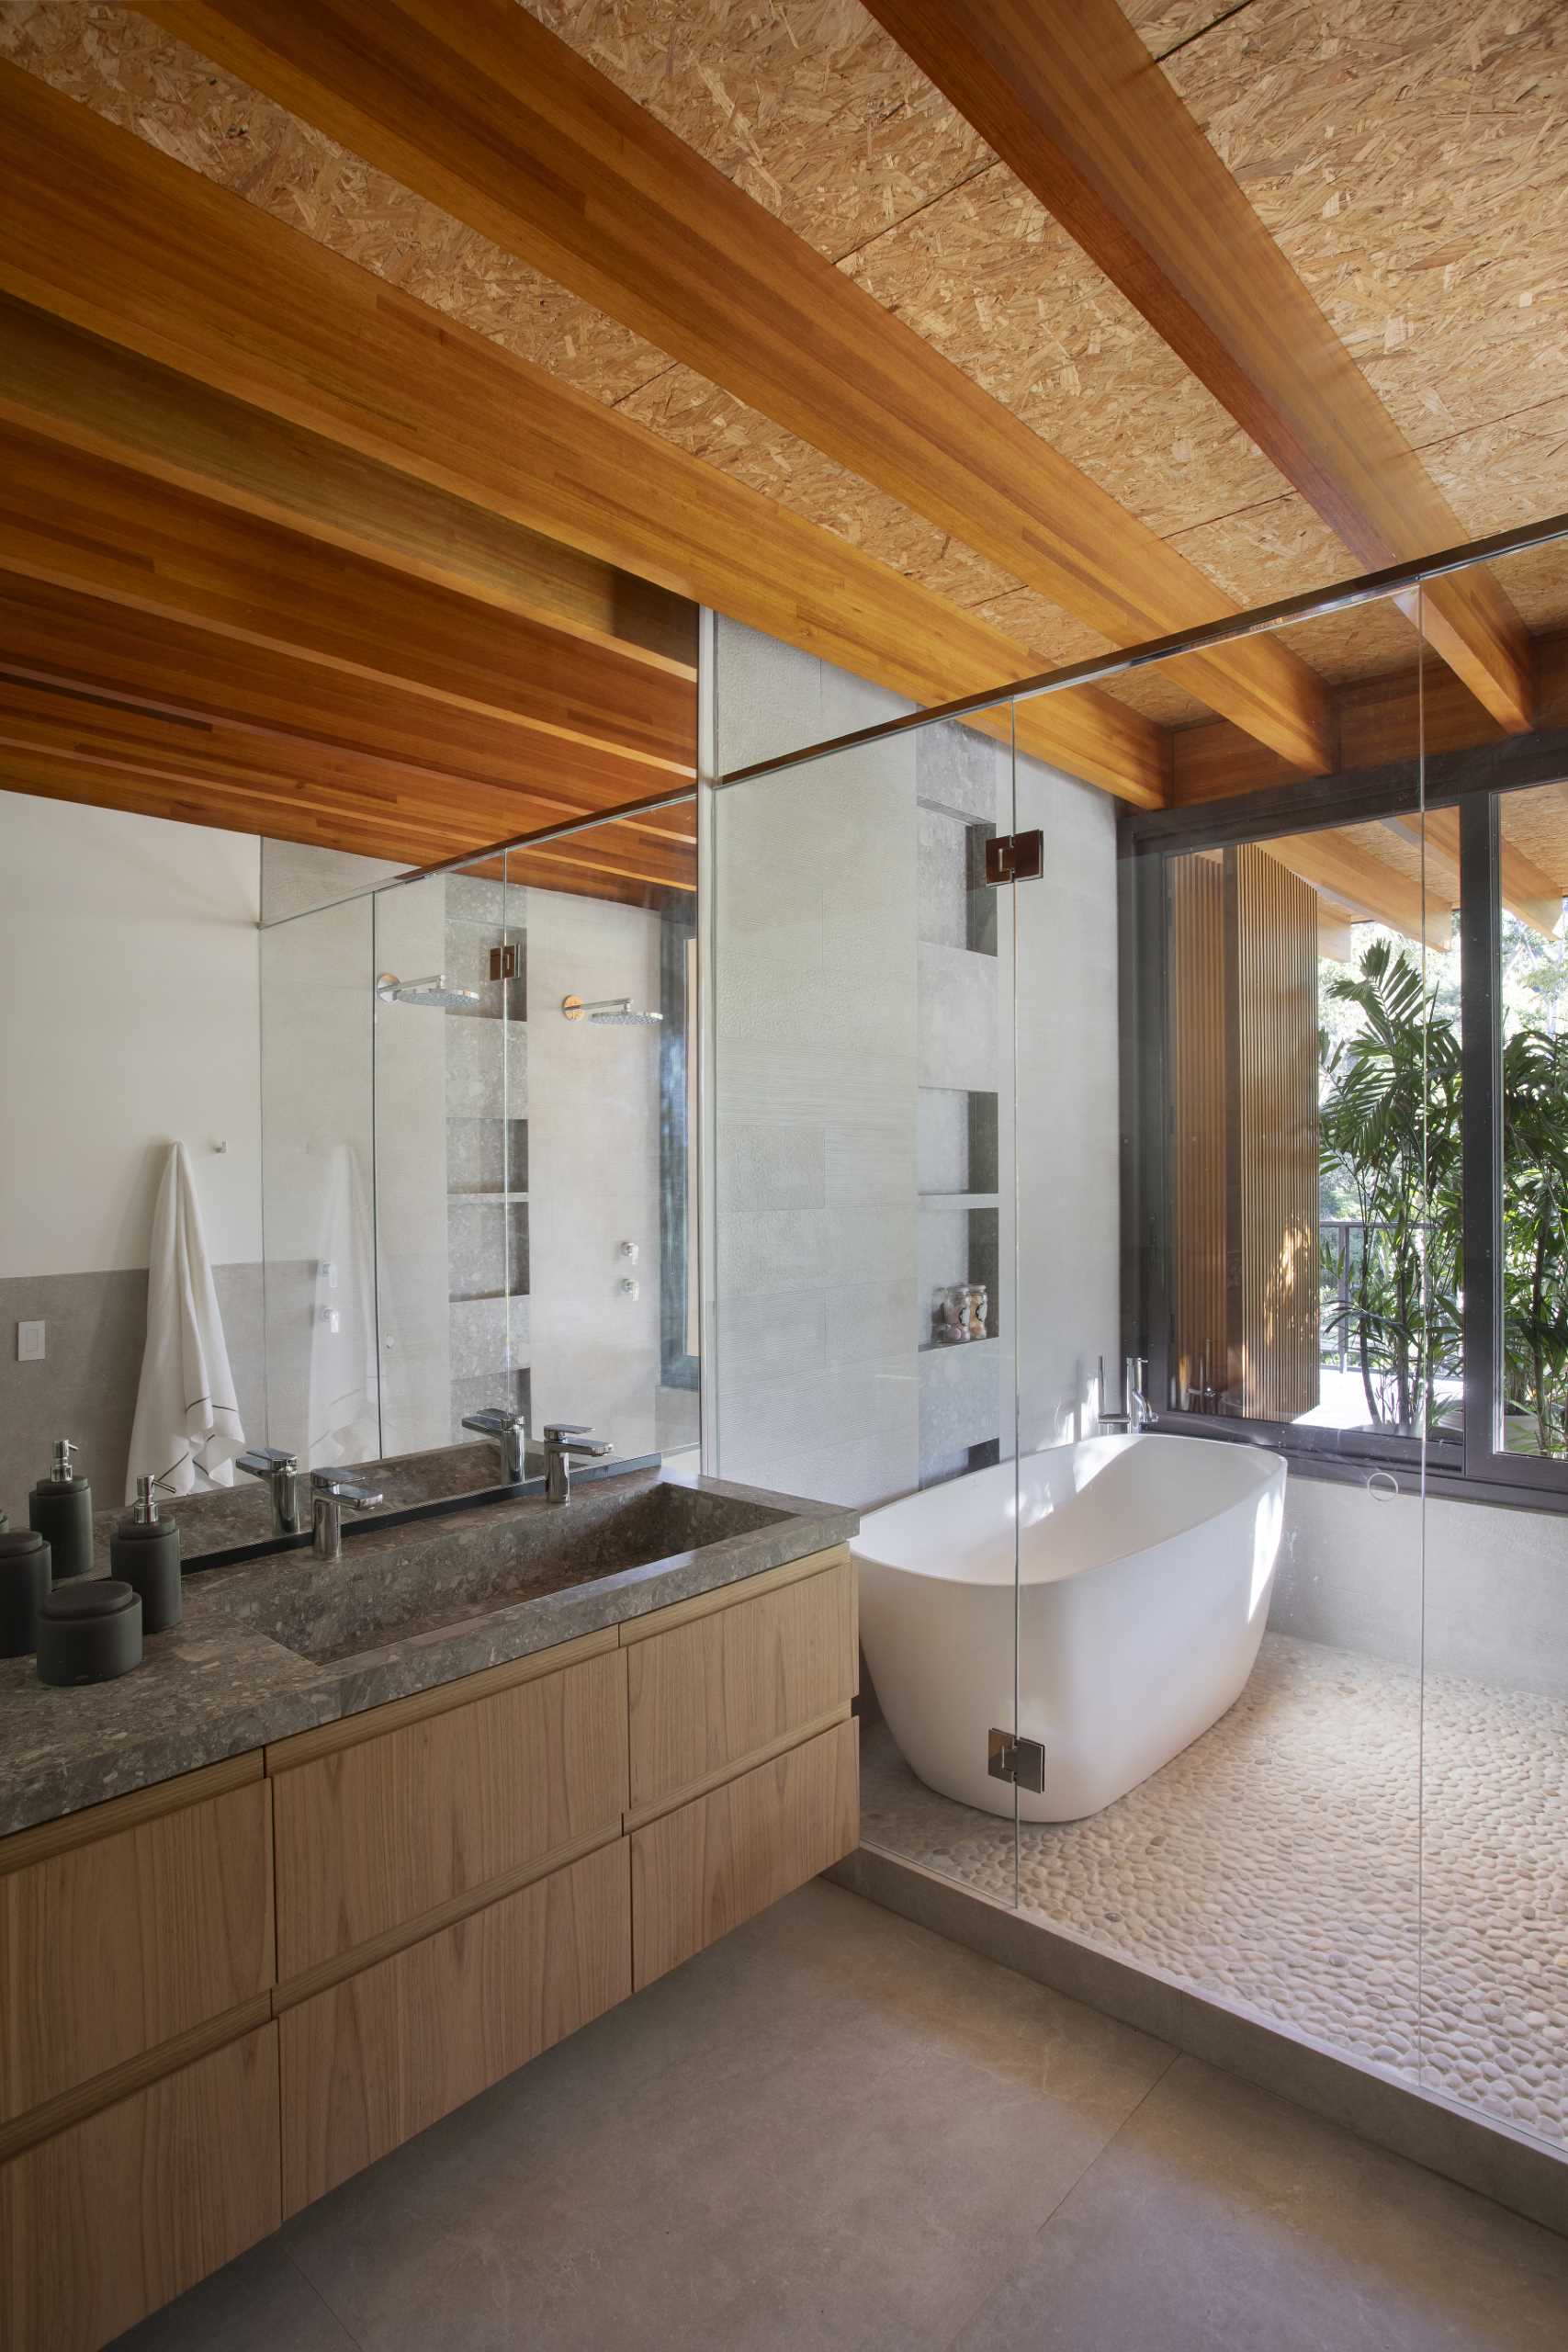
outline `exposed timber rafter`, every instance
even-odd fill
[[[21,303],[0,300],[0,416],[67,447],[113,460],[156,482],[188,491],[593,644],[612,649],[624,659],[689,680],[695,678],[696,612],[690,601],[252,407]]]
[[[0,424],[0,575],[35,580],[300,658],[363,679],[380,680],[502,722],[525,738],[536,734],[635,757],[678,782],[694,770],[694,682],[672,670],[628,662],[604,646],[560,632],[107,462]]]
[[[1466,530],[1116,0],[868,0],[870,11],[1233,415],[1364,566],[1373,570],[1463,542]],[[1534,675],[1529,636],[1495,578],[1482,568],[1430,583],[1419,603],[1427,639],[1503,728],[1520,732],[1533,724]],[[209,0],[227,13],[247,13],[241,0]]]
[[[1236,609],[1214,582],[861,288],[511,0],[149,0],[142,11],[368,160],[977,550],[1119,644],[1135,643]],[[1333,752],[1324,684],[1286,646],[1259,638],[1184,659],[1180,682],[1306,773],[1326,766]]]
[[[1030,654],[999,630],[460,325],[424,307],[12,66],[0,64],[0,292],[389,469],[750,624],[921,703],[939,702],[1029,673]],[[1169,788],[1169,737],[1139,713],[1104,693],[1077,690],[1043,698],[1018,713],[1020,746],[1144,808],[1161,805]],[[1008,739],[1010,713],[975,722]]]

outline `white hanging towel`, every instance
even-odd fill
[[[146,1340],[128,1464],[127,1500],[134,1499],[136,1476],[152,1472],[166,1491],[187,1493],[199,1482],[231,1486],[233,1459],[245,1443],[188,1155],[183,1144],[172,1144],[154,1206],[151,1238]]]
[[[310,1352],[307,1466],[317,1467],[374,1460],[380,1452],[375,1257],[371,1212],[358,1154],[352,1144],[341,1140],[333,1146],[325,1177]]]

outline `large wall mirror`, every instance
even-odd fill
[[[696,843],[691,800],[407,879],[393,863],[95,807],[0,792],[0,956],[10,1017],[0,1053],[10,1136],[0,1182],[6,1345],[0,1417],[0,1505],[17,1524],[59,1437],[73,1439],[99,1507],[119,1504],[143,1472],[171,1496],[231,1490],[239,1511],[265,1517],[265,1498],[235,1461],[260,1447],[289,1451],[305,1469],[485,1445],[464,1423],[489,1407],[514,1410],[534,1440],[551,1419],[591,1423],[620,1458],[694,1456],[698,1433],[693,1159]],[[479,1461],[453,1455],[457,1488],[485,1482]]]

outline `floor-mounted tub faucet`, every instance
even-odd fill
[[[1122,1403],[1121,1411],[1110,1411],[1105,1408],[1106,1386],[1104,1358],[1100,1359],[1097,1420],[1102,1430],[1124,1430],[1134,1434],[1156,1424],[1158,1416],[1145,1395],[1147,1359],[1129,1354],[1124,1361]]]

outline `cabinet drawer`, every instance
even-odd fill
[[[632,1833],[633,1984],[639,1989],[850,1852],[859,1839],[858,1724],[847,1721]]]
[[[454,1705],[277,1773],[275,1782],[279,1975],[284,1982],[580,1841],[619,1830],[626,1800],[625,1657],[613,1648],[558,1671],[539,1674],[485,1698]]]
[[[629,1893],[626,1841],[622,1838],[287,2010],[280,2019],[284,2211],[293,2212],[623,1999],[629,1993]]]
[[[627,1648],[630,1737],[630,1809],[633,1817],[745,1762],[748,1758],[847,1705],[854,1693],[857,1668],[854,1569],[847,1555],[819,1572],[693,1617],[673,1629],[635,1639]]]
[[[0,2123],[9,2120],[256,1996],[274,1982],[270,1793],[259,1777],[226,1793],[183,1806],[0,1874]]]
[[[273,2231],[280,2223],[277,2028],[269,2023],[0,2165],[0,2338],[9,2352],[92,2352]]]

